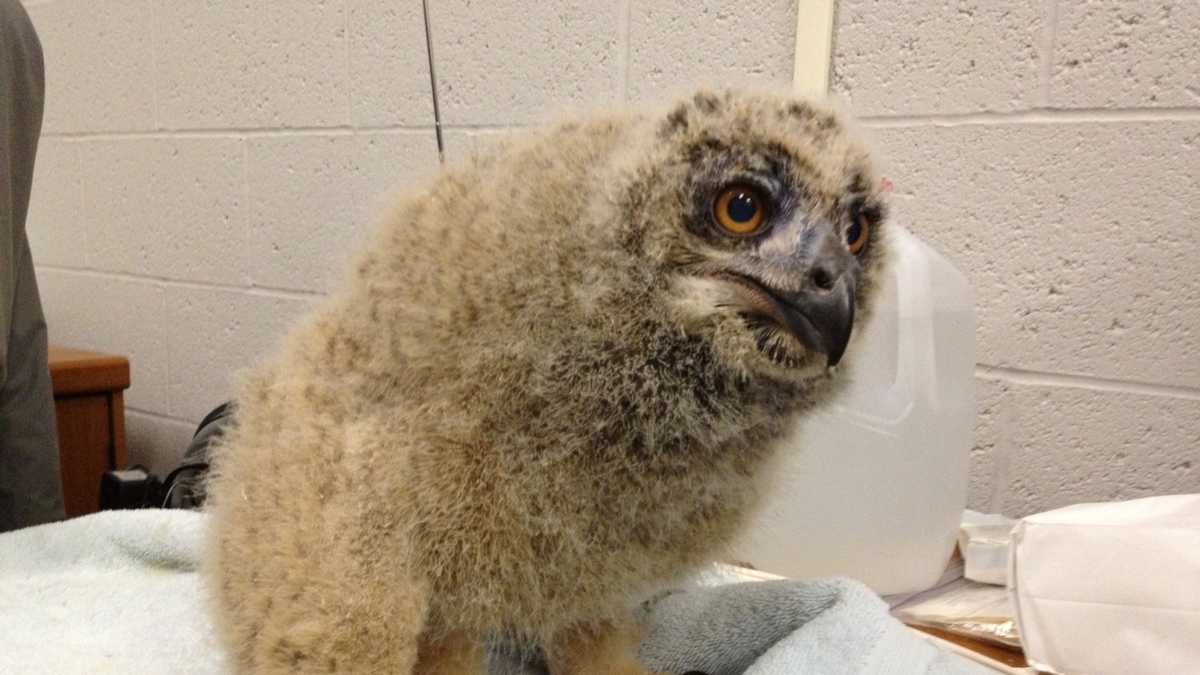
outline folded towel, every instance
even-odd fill
[[[665,593],[644,605],[639,617],[646,631],[638,656],[653,671],[668,673],[702,673],[706,675],[788,675],[816,673],[823,675],[986,675],[994,671],[939,648],[892,617],[880,597],[860,583],[848,579],[780,580],[735,583],[740,576],[720,565],[683,590]],[[490,654],[489,675],[547,675],[542,663],[524,662],[498,648]]]
[[[687,590],[666,595],[646,609],[648,630],[640,651],[641,660],[654,670],[673,673],[697,671],[712,675],[778,675],[800,673],[820,673],[824,675],[971,675],[989,673],[988,669],[943,651],[889,615],[887,605],[870,589],[849,579],[821,579],[750,582]]]
[[[228,672],[207,614],[198,569],[207,516],[177,509],[104,512],[72,520],[0,534],[0,673],[118,673],[125,675],[168,672],[213,675]],[[729,580],[710,575],[703,583],[710,584],[662,595],[644,606],[641,616],[648,630],[639,655],[653,669],[676,673],[698,671],[712,675],[773,675],[787,673],[933,675],[975,675],[989,671],[934,647],[888,615],[886,604],[864,586],[848,580],[774,581],[716,585]],[[529,675],[546,672],[539,664],[526,663],[497,649],[489,657],[489,675]]]
[[[0,535],[0,673],[62,675],[77,673],[110,673],[124,675],[163,673],[216,675],[227,672],[204,605],[204,595],[197,572],[206,517],[200,513],[178,510],[109,511]]]

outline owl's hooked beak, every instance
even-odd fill
[[[844,354],[851,336],[855,310],[853,281],[843,275],[829,290],[809,291],[786,295],[778,294],[776,298],[788,330],[808,348],[826,354],[828,367],[836,366]]]
[[[754,313],[764,316],[783,328],[809,349],[826,355],[828,367],[836,366],[844,355],[852,332],[855,310],[855,291],[853,277],[843,275],[822,287],[811,287],[796,291],[784,291],[772,288],[758,279],[741,273],[724,272],[718,275],[741,289],[747,307]]]

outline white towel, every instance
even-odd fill
[[[177,510],[110,511],[0,535],[0,673],[62,675],[78,673],[129,675],[171,673],[211,675],[227,672],[207,615],[197,567],[206,517],[196,512]]]
[[[79,673],[219,675],[227,670],[209,620],[198,570],[206,520],[202,513],[178,510],[109,511],[68,521],[0,534],[0,673],[69,675]],[[648,666],[670,672],[702,671],[710,675],[820,673],[824,675],[975,675],[988,670],[935,648],[888,615],[885,603],[857,582],[835,579],[810,581],[767,581],[691,589],[662,596],[645,607],[643,618],[650,628],[640,654]],[[502,655],[492,654],[490,673],[544,673],[538,665],[506,662]]]

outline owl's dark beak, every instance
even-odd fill
[[[726,272],[717,275],[734,283],[735,287],[742,289],[744,300],[751,313],[766,317],[788,331],[808,349],[825,354],[830,367],[837,365],[844,354],[851,335],[855,310],[855,283],[853,277],[842,275],[836,279],[828,276],[823,283],[815,283],[802,290],[784,291],[774,288],[751,276],[739,273]]]
[[[827,365],[831,367],[839,363],[846,350],[852,331],[855,310],[853,281],[844,275],[828,289],[812,290],[786,294],[773,293],[780,305],[781,314],[789,331],[808,348],[823,353],[827,356]]]

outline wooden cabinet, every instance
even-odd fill
[[[49,364],[55,399],[65,511],[68,518],[99,511],[99,492],[101,476],[107,470],[124,467],[127,462],[123,392],[130,384],[129,361],[123,357],[51,346],[49,352]]]

